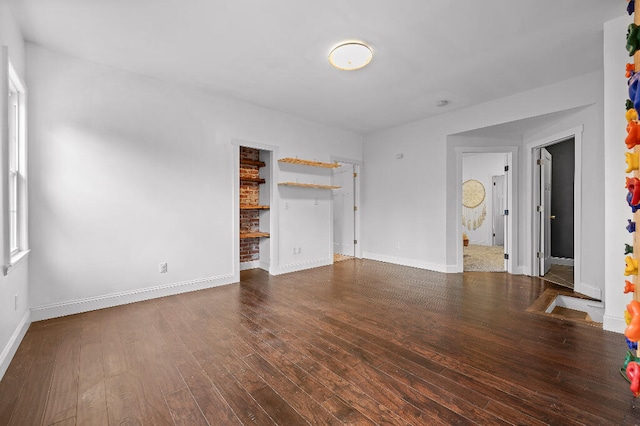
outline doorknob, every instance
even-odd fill
[[[550,219],[556,219],[556,216],[554,215],[550,215]]]

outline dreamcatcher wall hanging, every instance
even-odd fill
[[[468,230],[474,230],[480,227],[484,222],[486,215],[486,205],[484,201],[486,193],[483,184],[476,180],[471,179],[466,181],[462,185],[462,223]]]

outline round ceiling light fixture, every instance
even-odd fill
[[[332,49],[329,55],[329,61],[331,65],[340,70],[357,70],[369,64],[372,59],[373,53],[370,47],[363,43],[359,42],[345,42]]]

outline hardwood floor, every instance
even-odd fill
[[[87,313],[32,324],[0,385],[0,424],[32,425],[173,424],[179,425],[302,424],[402,424],[430,425],[471,424],[504,424],[619,425],[640,423],[640,413],[625,381],[618,372],[627,351],[623,336],[586,325],[525,311],[550,284],[539,279],[498,273],[443,274],[371,261],[355,260],[307,271],[274,277],[259,270],[244,271],[241,283]]]

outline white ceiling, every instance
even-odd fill
[[[552,83],[602,68],[602,23],[625,13],[626,1],[612,0],[258,0],[11,0],[26,40],[60,52],[175,83],[183,84],[363,134]],[[370,66],[351,73],[330,68],[327,59],[329,50],[344,39],[368,42],[375,54]],[[444,109],[434,107],[440,98],[451,101]]]

